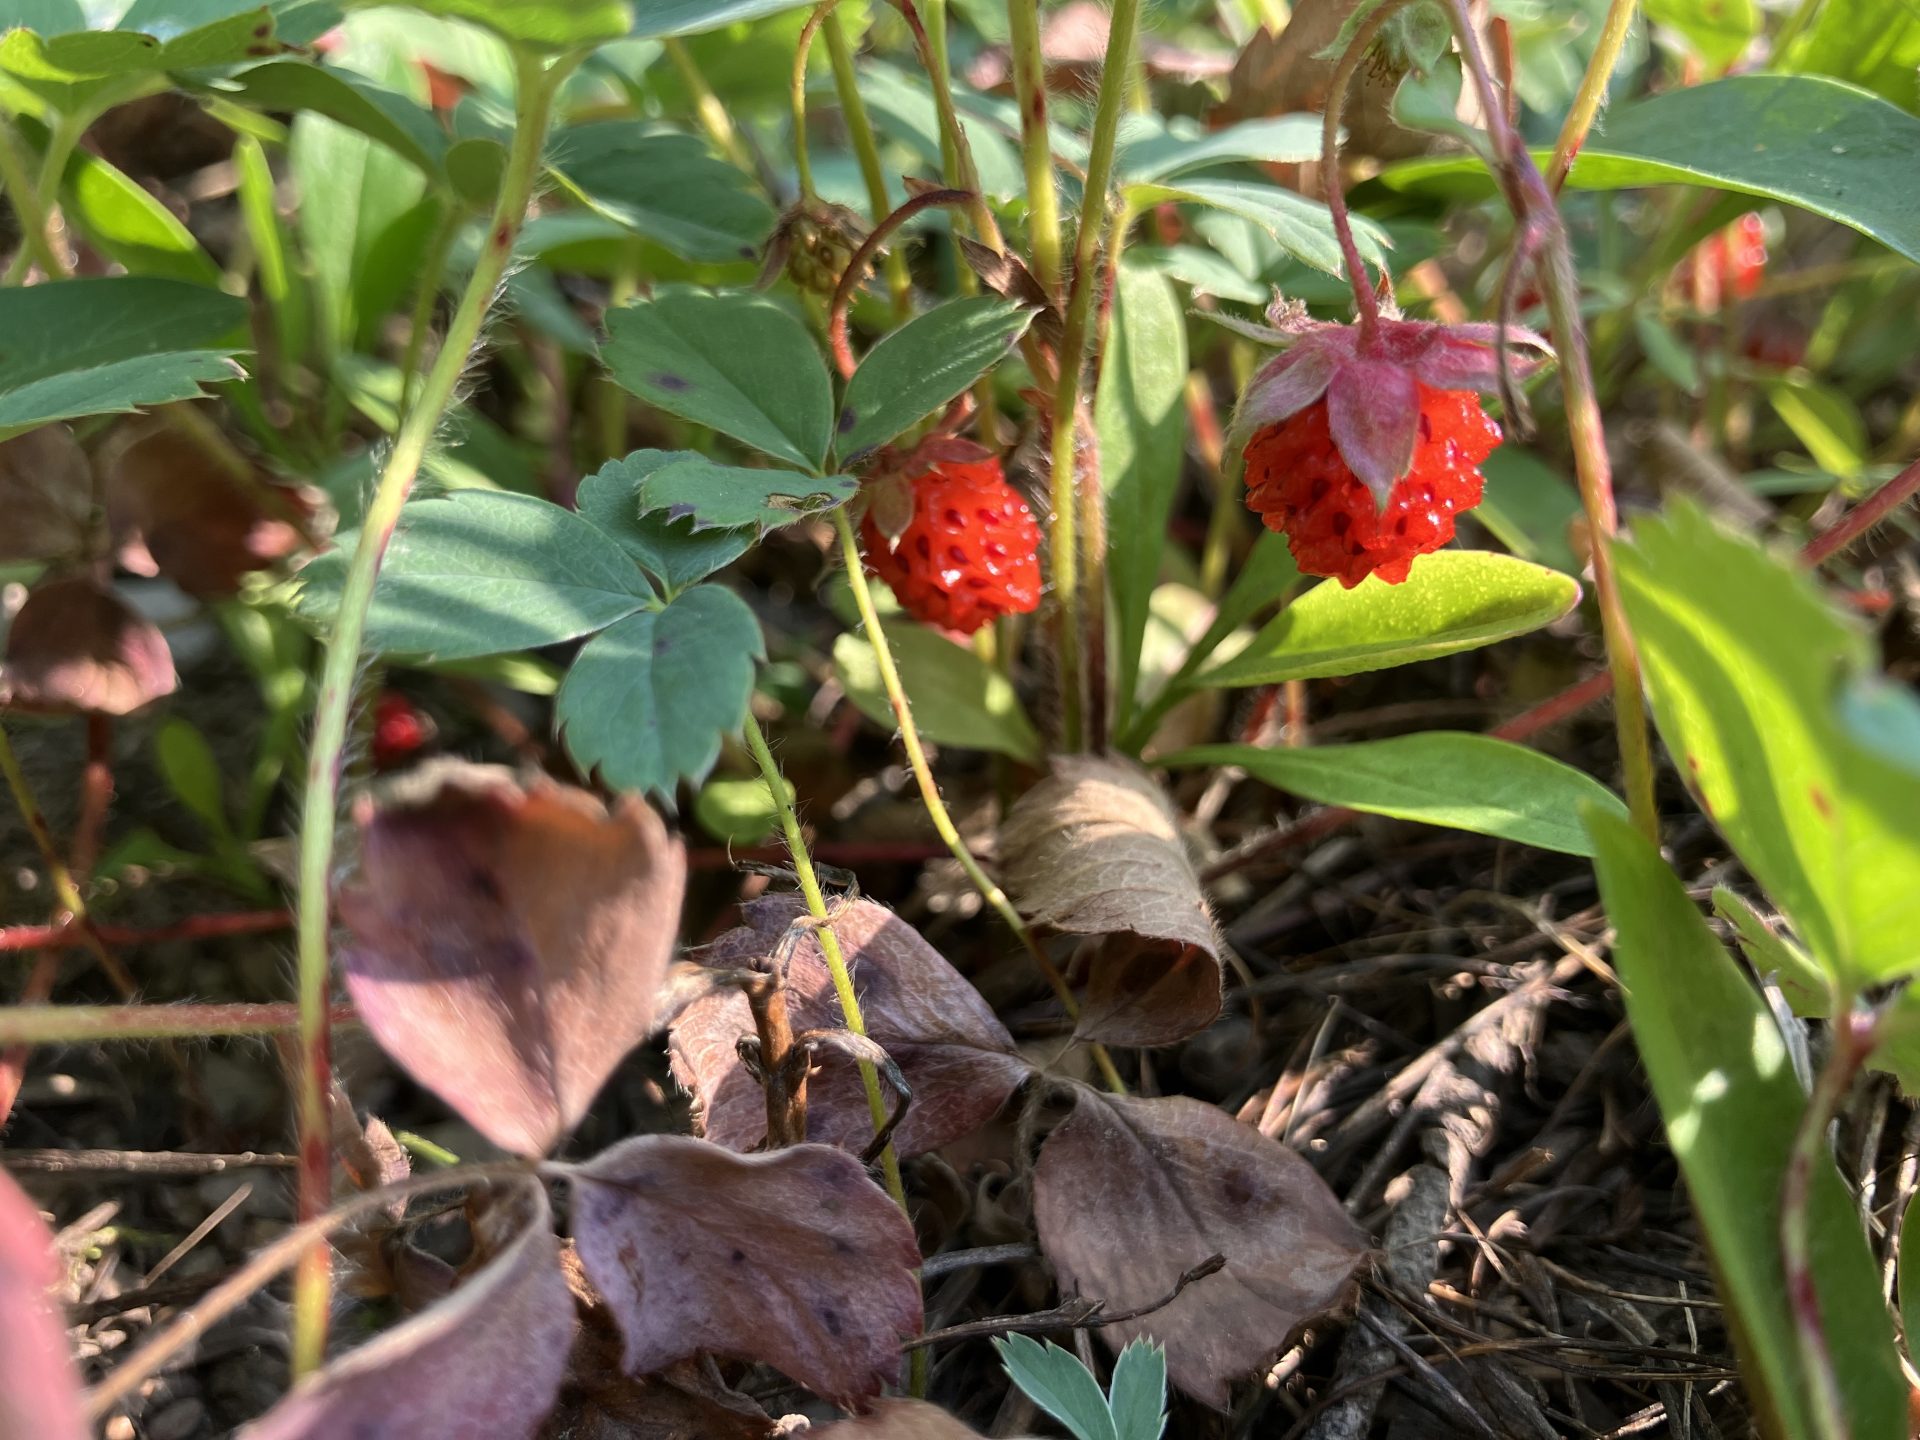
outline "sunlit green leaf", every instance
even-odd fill
[[[755,529],[694,531],[692,519],[670,519],[665,513],[644,513],[643,490],[652,476],[675,464],[704,460],[695,452],[642,450],[610,462],[582,481],[577,494],[577,508],[628,551],[671,595],[722,568],[750,548],[759,535]]]
[[[584,47],[625,36],[633,25],[633,7],[622,0],[405,0],[408,6],[424,13],[473,23],[529,50],[553,52]],[[390,0],[345,0],[351,6],[390,3]]]
[[[642,514],[662,513],[667,521],[688,520],[695,532],[744,528],[773,529],[844,504],[858,492],[859,480],[843,474],[817,478],[794,470],[727,466],[695,454],[673,460],[651,473],[640,490]]]
[[[1806,1101],[1778,1028],[1758,995],[1716,940],[1657,850],[1616,815],[1590,810],[1585,817],[1593,838],[1602,895],[1617,935],[1611,956],[1624,984],[1633,1034],[1708,1244],[1743,1360],[1742,1376],[1783,1436],[1817,1434],[1809,1415],[1810,1388],[1800,1363],[1780,1254],[1780,1203],[1789,1150]],[[1809,1218],[1811,1269],[1840,1390],[1856,1440],[1897,1440],[1906,1434],[1907,1388],[1896,1362],[1891,1325],[1852,1198],[1827,1158],[1816,1159]]]
[[[883,621],[884,630],[920,733],[935,744],[1003,753],[1030,763],[1038,763],[1045,749],[1007,677],[968,648],[929,628],[903,621]],[[890,732],[898,725],[871,646],[864,634],[843,633],[834,644],[835,672],[845,692],[863,714]]]
[[[712,156],[702,142],[691,136],[651,131],[632,121],[609,121],[570,127],[556,136],[553,166],[596,212],[690,260],[719,262],[755,259],[774,228],[776,213],[738,169]]]
[[[1578,811],[1587,804],[1624,816],[1625,805],[1594,778],[1522,745],[1471,733],[1434,731],[1370,742],[1285,748],[1227,744],[1193,747],[1156,762],[1171,767],[1235,766],[1278,789],[1321,803],[1475,832],[1569,854],[1592,854]]]
[[[848,384],[838,415],[835,453],[847,464],[894,438],[968,389],[980,376],[1007,355],[1032,322],[1035,311],[989,296],[975,296],[942,303],[887,334],[863,358]]]

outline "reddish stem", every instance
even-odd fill
[[[1355,240],[1346,203],[1339,161],[1339,130],[1348,87],[1366,52],[1388,20],[1403,7],[1409,0],[1386,0],[1360,26],[1340,58],[1332,75],[1323,119],[1321,183],[1354,297],[1363,343],[1372,336],[1378,324],[1380,307]]]
[[[944,188],[925,191],[910,198],[880,221],[861,244],[843,270],[831,301],[829,316],[829,336],[836,364],[843,378],[851,377],[856,367],[847,332],[847,313],[853,293],[886,237],[906,221],[922,211],[937,205],[967,205],[975,198],[971,191]]]
[[[1808,565],[1818,565],[1851,545],[1885,520],[1920,492],[1920,459],[1916,459],[1870,497],[1854,508],[1832,527],[1809,540],[1801,551],[1801,557]]]
[[[169,925],[145,929],[95,924],[92,932],[103,943],[118,948],[185,940],[196,940],[281,931],[293,925],[292,913],[284,910],[265,910],[196,916]],[[61,923],[0,928],[0,953],[30,950],[63,950],[87,944],[87,935],[76,922],[71,920]]]
[[[86,722],[87,756],[82,777],[79,813],[70,848],[70,867],[78,883],[84,883],[97,861],[102,833],[114,793],[111,752],[113,729],[112,718],[102,715],[89,715]]]

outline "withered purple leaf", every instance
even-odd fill
[[[1045,1139],[1036,1164],[1032,1200],[1038,1237],[1064,1292],[1099,1301],[1111,1312],[1151,1305],[1172,1292],[1185,1271],[1216,1254],[1226,1257],[1222,1269],[1192,1283],[1171,1302],[1139,1318],[1102,1327],[1099,1334],[1116,1349],[1142,1335],[1164,1346],[1171,1382],[1212,1406],[1226,1408],[1230,1383],[1261,1370],[1303,1325],[1343,1304],[1367,1248],[1367,1241],[1314,1170],[1300,1155],[1206,1104],[1184,1097],[1145,1099],[1111,1096],[1078,1086],[1074,1112]]]
[[[651,1028],[658,989],[673,947],[687,871],[684,848],[643,800],[629,796],[607,805],[588,792],[538,776],[522,779],[506,768],[445,761],[417,769],[358,812],[360,851],[357,872],[339,889],[338,913],[349,934],[340,954],[346,987],[361,1017],[388,1053],[493,1143],[522,1154],[541,1155],[577,1123],[614,1066]]]
[[[832,1147],[808,1144],[748,1157],[688,1136],[652,1135],[625,1141],[574,1169],[574,1240],[584,1270],[620,1323],[627,1372],[642,1375],[703,1351],[771,1365],[824,1398],[849,1405],[899,1378],[902,1340],[920,1332],[922,1313],[916,1273],[920,1258],[912,1226],[856,1159]]]
[[[0,1440],[84,1440],[91,1428],[85,1423],[79,1379],[51,1291],[60,1278],[52,1236],[32,1201],[4,1171],[0,1171],[0,1338],[0,1436]]]
[[[999,861],[1011,899],[1033,924],[1093,940],[1078,1038],[1135,1047],[1171,1043],[1203,1030],[1219,1014],[1221,978],[1218,937],[1170,807],[1155,780],[1131,763],[1104,757],[1064,756],[1055,759],[1052,772],[1017,802],[1001,828]]]
[[[840,909],[832,923],[857,989],[868,1034],[899,1067],[914,1098],[893,1138],[899,1153],[910,1156],[938,1148],[982,1126],[1030,1072],[1010,1036],[975,989],[911,926],[880,904],[858,899]],[[748,1001],[737,990],[708,992],[673,1020],[671,1054],[676,1077],[697,1097],[706,1138],[738,1151],[752,1150],[766,1139],[765,1108],[761,1088],[740,1062],[735,1041],[754,1032]],[[873,1137],[872,1116],[856,1064],[842,1049],[821,1052],[808,1088],[809,1138],[861,1154]],[[700,958],[713,966],[767,968],[792,925],[808,914],[800,896],[779,894],[745,906],[746,924],[720,937]],[[817,937],[807,933],[789,948],[784,978],[791,1022],[796,1032],[838,1030],[845,1022]]]
[[[0,663],[0,704],[26,711],[124,716],[175,690],[178,681],[168,644],[159,630],[110,589],[80,575],[42,582],[31,591],[7,633],[4,661]]]
[[[78,558],[86,549],[92,505],[92,481],[88,459],[65,425],[54,424],[31,430],[0,443],[0,517],[0,564]]]
[[[244,1440],[412,1440],[431,1435],[487,1436],[491,1440],[520,1440],[533,1435],[556,1400],[573,1340],[576,1319],[543,1187],[531,1180],[491,1198],[492,1217],[512,1226],[512,1238],[446,1298],[326,1366],[243,1433]]]

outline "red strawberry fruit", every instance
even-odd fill
[[[1288,534],[1290,550],[1303,572],[1336,578],[1349,589],[1375,573],[1389,585],[1406,581],[1414,559],[1451,541],[1457,515],[1480,502],[1484,480],[1477,468],[1500,442],[1500,430],[1482,411],[1478,395],[1500,388],[1497,327],[1487,324],[1447,326],[1368,314],[1356,326],[1313,321],[1300,306],[1277,301],[1268,313],[1273,328],[1238,327],[1283,351],[1253,376],[1235,416],[1231,439],[1244,447],[1249,505],[1271,529]],[[1507,358],[1509,376],[1525,375],[1551,349],[1533,332],[1509,328],[1506,341],[1525,350]]]
[[[411,759],[428,742],[432,732],[431,722],[401,693],[389,690],[381,693],[375,703],[371,748],[374,768],[381,772],[394,769]]]
[[[908,468],[901,489],[912,508],[903,525],[882,523],[880,503],[870,503],[861,528],[869,571],[885,580],[905,610],[919,621],[968,635],[1004,614],[1030,613],[1038,607],[1042,583],[1037,557],[1041,531],[1027,503],[1007,481],[998,459],[989,455],[980,459],[937,458],[924,469]]]
[[[1407,580],[1414,557],[1440,548],[1454,537],[1456,516],[1481,502],[1484,479],[1477,468],[1500,442],[1500,429],[1482,410],[1477,394],[1419,386],[1419,434],[1410,468],[1392,487],[1384,509],[1341,456],[1335,444],[1324,399],[1253,436],[1246,446],[1247,503],[1269,528],[1288,534],[1290,550],[1303,573],[1337,578],[1349,589],[1374,573],[1391,585]]]

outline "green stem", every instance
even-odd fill
[[[22,231],[22,247],[5,277],[12,284],[24,273],[26,263],[37,262],[49,277],[60,278],[69,273],[49,231],[49,208],[29,176],[29,153],[15,124],[0,115],[0,183],[12,198]]]
[[[28,1006],[0,1007],[0,1046],[100,1043],[114,1041],[146,1041],[155,1039],[269,1035],[297,1030],[300,1018],[297,1006],[285,1003],[249,1004],[184,1004]]]
[[[423,263],[409,320],[409,331],[401,363],[402,391],[396,414],[396,426],[403,424],[412,407],[420,365],[441,287],[445,266],[463,217],[458,204],[449,204],[438,222]]]
[[[865,1037],[867,1031],[851,972],[831,922],[831,916],[784,780],[763,732],[750,713],[744,723],[744,736],[768,787],[809,914],[820,923],[816,933],[848,1031]],[[888,1102],[874,1066],[862,1058],[857,1063],[876,1134],[885,1127],[890,1117]],[[886,1191],[903,1212],[910,1215],[896,1149],[890,1141],[881,1151],[880,1162]],[[910,1394],[925,1395],[928,1367],[917,1355],[910,1360]]]
[[[1054,581],[1062,603],[1061,679],[1066,748],[1104,749],[1107,701],[1104,669],[1106,518],[1098,454],[1079,454],[1079,415],[1086,350],[1095,325],[1099,252],[1105,234],[1112,267],[1125,238],[1126,206],[1110,233],[1106,224],[1118,131],[1131,75],[1141,0],[1116,0],[1111,15],[1107,55],[1098,91],[1053,403],[1052,462],[1052,554]],[[1074,524],[1061,522],[1070,513]]]
[[[297,956],[301,1067],[297,1083],[300,1166],[299,1211],[304,1218],[321,1214],[330,1199],[328,1076],[329,896],[346,736],[367,617],[381,561],[421,463],[459,382],[506,269],[535,185],[554,96],[581,57],[565,57],[548,67],[523,54],[517,57],[517,122],[498,198],[470,278],[416,404],[399,428],[366,513],[349,566],[322,667],[302,812]],[[316,1244],[303,1260],[295,1290],[293,1367],[296,1377],[316,1369],[324,1353],[330,1288],[327,1248]]]
[[[1555,145],[1546,176],[1549,187],[1556,195],[1562,188],[1574,162],[1606,98],[1608,88],[1636,14],[1637,0],[1611,0],[1596,48],[1585,71]]]
[[[852,50],[836,10],[828,8],[820,27],[825,37],[842,112],[868,193],[872,216],[876,225],[892,211],[892,206],[871,121],[858,89]],[[911,278],[902,249],[890,250],[885,263],[888,286],[896,316],[903,320],[911,313]]]
[[[833,516],[852,593],[900,732],[903,744],[925,808],[940,837],[984,900],[1005,922],[1032,957],[1071,1018],[1078,1018],[1078,1007],[1065,980],[1003,890],[985,872],[958,831],[943,800],[917,730],[910,705],[868,585],[856,535],[842,507]],[[1107,1051],[1097,1043],[1090,1046],[1097,1066],[1114,1093],[1125,1093],[1124,1085]]]
[[[749,714],[744,725],[744,736],[767,784],[809,914],[822,923],[817,931],[820,947],[832,979],[847,1029],[858,1036],[867,1035],[863,1013],[845,956],[831,924],[831,914],[805,842],[805,838],[777,762],[758,723]],[[858,1066],[876,1133],[885,1126],[890,1116],[889,1103],[875,1066],[861,1059]],[[907,1208],[902,1178],[895,1150],[890,1143],[882,1150],[881,1165],[888,1192],[904,1212]]]
[[[0,283],[10,285],[19,284],[32,260],[40,259],[50,278],[63,278],[71,272],[59,253],[52,234],[53,217],[62,178],[73,150],[93,118],[90,113],[71,114],[61,113],[53,124],[39,174],[31,189],[34,204],[39,213],[38,244],[23,244]],[[15,195],[27,194],[26,190],[16,190]],[[28,223],[23,212],[23,226]]]
[[[750,173],[754,170],[752,159],[740,137],[724,105],[715,93],[683,40],[669,36],[662,41],[666,54],[693,101],[697,118],[715,145],[733,165]]]
[[[1064,250],[1048,123],[1048,98],[1038,0],[1008,0],[1011,58],[1021,128],[1022,154],[1029,208],[1028,224],[1034,276],[1049,296],[1060,294]]]

